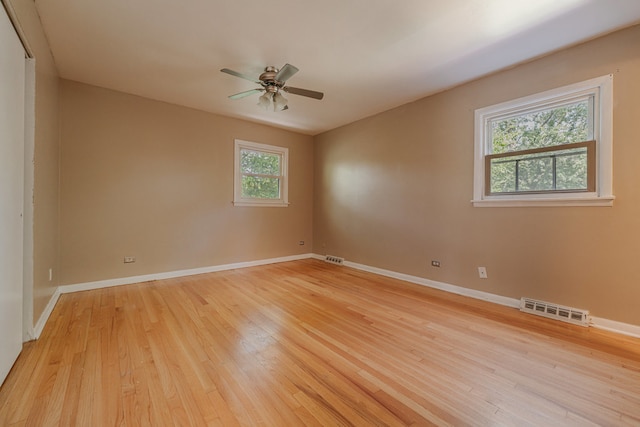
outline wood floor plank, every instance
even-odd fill
[[[62,295],[38,341],[27,344],[0,390],[0,426],[317,426],[532,425],[640,425],[640,340],[604,331],[579,327],[522,313],[517,310],[314,260],[304,260]]]

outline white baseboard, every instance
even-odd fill
[[[195,275],[228,270],[242,268],[285,262],[298,260],[312,258],[314,254],[303,254],[297,255],[275,258],[244,262],[175,271],[119,278],[60,286],[55,291],[45,309],[41,315],[34,329],[34,338],[38,339],[60,296],[63,294],[123,285]]]
[[[156,280],[160,280],[215,272],[278,263],[311,258],[313,254],[303,254],[299,255],[236,263],[183,270],[120,278],[60,286],[59,289],[62,294],[81,291],[97,289],[114,286],[124,285]]]
[[[43,312],[40,316],[37,322],[34,327],[33,334],[32,338],[37,340],[40,336],[44,328],[46,323],[51,315],[59,298],[61,294],[58,287],[52,295]]]
[[[466,288],[450,284],[427,279],[356,263],[345,260],[343,265],[349,267],[368,272],[409,282],[445,291],[456,294],[486,301],[510,307],[519,309],[521,300]],[[640,326],[620,322],[592,316],[589,326],[600,329],[606,330],[628,336],[640,338]],[[321,260],[325,260],[325,256],[313,254],[313,258]]]
[[[514,308],[519,308],[520,300],[476,290],[437,281],[378,268],[346,261],[345,260],[344,265],[350,267],[388,277],[394,278],[412,283],[421,285],[436,289],[442,290],[447,292],[490,302]]]
[[[637,338],[640,338],[640,326],[624,323],[607,319],[592,316],[591,319],[590,326],[599,329],[610,331]]]

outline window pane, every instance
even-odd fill
[[[534,148],[539,148],[589,140],[593,134],[589,118],[589,107],[590,103],[588,99],[573,103],[541,111],[528,113],[513,117],[491,120],[490,125],[492,148],[492,153],[496,154]]]
[[[242,176],[242,190],[241,197],[246,198],[276,199],[280,199],[280,179],[275,178],[248,176]]]
[[[544,191],[553,190],[553,163],[551,158],[529,158],[518,161],[518,191]]]
[[[587,189],[587,152],[586,151],[576,152],[557,158],[557,165],[556,188],[559,190],[582,189]]]
[[[241,169],[242,173],[245,173],[280,176],[280,155],[269,153],[243,149],[241,151]]]
[[[493,159],[491,162],[491,193],[516,192],[516,186],[515,161],[506,161],[499,159]]]
[[[490,166],[490,190],[492,194],[514,192],[532,192],[566,190],[587,190],[587,150],[585,147],[521,155],[516,155],[491,159]]]

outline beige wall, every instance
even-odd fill
[[[71,284],[294,255],[310,252],[312,246],[313,160],[312,137],[270,127],[215,115],[74,82],[62,80],[61,85],[61,284]],[[233,207],[233,160],[234,138],[289,147],[289,208]],[[135,264],[123,264],[123,256],[136,256]],[[301,239],[307,245],[298,246]]]
[[[33,274],[34,281],[33,292],[33,323],[38,320],[53,293],[57,285],[59,236],[58,231],[58,195],[59,185],[58,172],[59,168],[58,107],[58,74],[33,1],[17,0],[6,1],[19,29],[26,41],[36,62],[35,148],[34,161],[34,231],[33,254],[34,261]],[[49,268],[54,272],[53,280],[49,281]]]
[[[640,264],[640,142],[640,26],[631,28],[496,74],[317,136],[315,152],[314,252],[345,257],[350,261],[514,298],[526,296],[587,309],[595,316],[640,325]],[[614,74],[614,190],[616,200],[613,207],[475,208],[471,206],[473,187],[473,132],[474,109],[610,73]],[[477,266],[487,266],[489,280],[478,279]],[[441,260],[441,268],[431,268],[430,260]]]

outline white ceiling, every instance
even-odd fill
[[[61,77],[94,85],[220,114],[269,124],[313,135],[392,108],[497,70],[620,28],[640,22],[640,0],[270,0],[35,0],[47,36]],[[301,70],[287,82],[292,86],[325,92],[325,98],[320,101],[289,94],[289,110],[281,112],[265,111],[256,105],[259,94],[239,100],[228,100],[228,95],[254,88],[252,82],[219,72],[222,67],[257,77],[267,64],[279,67],[288,62]]]

